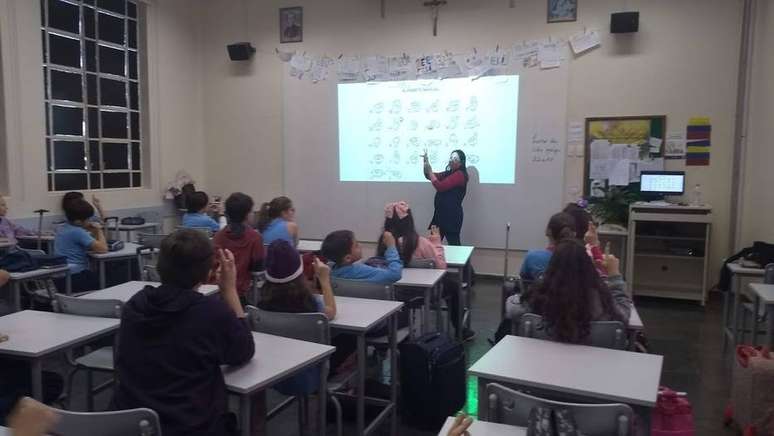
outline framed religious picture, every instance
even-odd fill
[[[569,22],[577,21],[578,0],[547,0],[547,23]]]
[[[280,8],[279,14],[280,43],[294,43],[303,41],[303,11],[302,7],[290,7],[286,8]]]

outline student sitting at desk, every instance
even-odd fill
[[[163,434],[167,436],[229,435],[234,433],[236,418],[227,414],[227,394],[221,365],[241,365],[254,356],[255,344],[237,293],[234,257],[228,250],[218,250],[220,298],[207,298],[196,290],[206,280],[212,267],[215,252],[209,239],[199,231],[183,229],[169,235],[162,241],[157,266],[161,279],[161,286],[147,286],[132,297],[124,306],[117,338],[116,374],[118,382],[114,398],[115,405],[119,410],[143,407],[151,408],[159,414]]]
[[[358,261],[362,259],[362,250],[352,231],[346,230],[340,230],[329,233],[323,241],[321,249],[322,255],[335,264],[331,274],[337,278],[355,280],[361,280],[373,283],[385,284],[391,284],[400,280],[402,276],[403,264],[398,253],[394,236],[388,231],[383,232],[382,241],[386,248],[384,254],[387,265],[383,268],[371,266]]]
[[[251,227],[249,221],[252,214],[254,204],[251,197],[241,192],[230,194],[225,203],[225,213],[229,223],[226,227],[215,234],[213,241],[216,249],[228,249],[233,253],[237,271],[237,290],[243,305],[246,304],[246,296],[252,281],[251,272],[260,270],[264,256],[264,248],[261,235]]]
[[[55,254],[66,258],[71,274],[72,292],[81,292],[99,289],[99,280],[97,274],[89,270],[89,252],[102,253],[108,252],[107,244],[104,233],[100,225],[89,220],[94,214],[94,209],[89,203],[82,199],[69,200],[65,205],[65,213],[67,222],[58,227],[55,237]],[[54,279],[58,289],[64,289],[64,279]]]
[[[298,246],[299,232],[298,225],[294,222],[295,216],[295,209],[291,200],[286,197],[282,196],[273,199],[267,203],[263,203],[259,212],[258,224],[257,227],[263,237],[264,244],[270,244],[277,239],[281,239],[285,240],[294,246]]]
[[[546,270],[542,278],[521,295],[520,301],[515,304],[511,300],[507,306],[507,317],[517,324],[524,313],[534,313],[542,316],[551,336],[557,341],[571,343],[585,343],[590,333],[590,321],[620,321],[627,325],[632,306],[632,301],[625,291],[625,284],[619,270],[619,261],[612,255],[605,256],[605,266],[609,274],[607,283],[600,277],[584,246],[576,240],[564,240],[557,245]]]
[[[266,283],[262,290],[262,297],[258,307],[267,311],[294,313],[324,313],[328,319],[333,320],[336,316],[336,303],[331,284],[329,267],[316,258],[313,265],[316,279],[319,283],[322,294],[314,293],[303,276],[303,267],[300,254],[287,241],[277,240],[268,246],[266,261]],[[289,395],[308,394],[314,392],[319,385],[319,373],[317,367],[311,369],[277,386],[279,391]],[[330,360],[331,375],[338,369],[356,349],[356,338],[351,335],[342,334],[332,337],[331,344],[337,348]]]
[[[546,230],[546,236],[548,239],[548,245],[545,249],[533,250],[528,251],[521,266],[520,275],[521,279],[528,282],[532,282],[541,276],[549,264],[552,255],[556,244],[566,239],[575,239],[575,221],[571,215],[567,213],[561,212],[552,216],[549,221]]]
[[[0,238],[6,238],[11,245],[16,245],[18,236],[31,235],[35,233],[23,227],[15,224],[6,217],[8,210],[6,200],[0,195]]]
[[[209,207],[209,198],[205,192],[201,191],[196,191],[188,196],[186,200],[187,208],[188,212],[182,217],[182,227],[191,228],[207,228],[213,233],[219,231],[220,227],[217,221],[216,221],[207,214]]]
[[[429,237],[420,236],[416,230],[411,210],[407,202],[400,201],[387,204],[384,210],[385,214],[384,231],[390,232],[397,240],[396,248],[404,265],[408,266],[413,259],[422,260],[433,260],[435,268],[445,270],[447,266],[444,249],[442,244],[439,229],[432,225]],[[444,298],[449,302],[450,313],[457,314],[459,309],[459,282],[453,278],[447,275],[443,281]],[[413,292],[404,293],[400,288],[396,293],[396,299],[406,302],[417,295]],[[376,255],[384,258],[387,248],[381,236],[378,242]],[[466,328],[462,335],[467,341],[475,338],[475,332]],[[452,325],[457,328],[458,320],[457,316],[450,316]]]
[[[587,210],[575,203],[570,203],[564,208],[563,212],[570,214],[573,218],[576,226],[575,237],[584,243],[588,254],[592,259],[601,277],[606,277],[608,273],[604,267],[604,253],[600,247],[596,227],[591,215]]]

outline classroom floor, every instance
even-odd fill
[[[638,298],[636,303],[645,325],[651,351],[665,356],[662,384],[686,393],[693,404],[697,435],[708,436],[734,435],[734,431],[722,427],[722,415],[729,393],[730,362],[722,358],[721,325],[721,300],[715,296],[704,309],[699,304],[670,300]],[[473,327],[478,334],[474,341],[468,345],[469,365],[474,362],[490,349],[487,338],[491,337],[499,322],[499,303],[500,281],[492,279],[479,279],[474,287]],[[291,407],[268,423],[269,436],[298,435],[295,407]],[[79,376],[76,380],[74,409],[84,410],[84,376]],[[397,434],[404,436],[430,436],[438,432],[423,432],[401,425]],[[106,407],[110,393],[104,393],[98,397],[97,407]],[[476,380],[468,380],[470,398],[475,398]],[[344,435],[354,434],[353,422],[346,422]],[[476,404],[469,401],[465,409],[471,414],[476,414]],[[280,400],[279,394],[270,394],[269,402]],[[328,434],[335,434],[332,422],[328,427]],[[62,367],[56,362],[49,362],[49,366]],[[388,434],[388,426],[384,426],[383,434]],[[259,357],[262,350],[256,350]]]

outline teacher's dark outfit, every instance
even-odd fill
[[[435,210],[430,226],[435,225],[439,227],[441,237],[446,238],[448,245],[460,245],[460,235],[463,219],[463,212],[462,203],[466,194],[467,176],[462,170],[455,170],[439,173],[434,173],[429,179],[436,190],[434,202]]]

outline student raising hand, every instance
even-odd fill
[[[396,243],[394,235],[390,232],[386,230],[383,234],[383,241],[385,246],[389,248],[390,247],[395,247]]]
[[[216,279],[223,297],[225,301],[234,312],[238,318],[243,318],[246,316],[238,296],[236,285],[236,269],[234,257],[231,251],[227,249],[219,249],[217,252],[217,261],[219,266],[216,271]]]
[[[467,430],[472,424],[472,419],[463,414],[456,416],[454,421],[447,434],[447,436],[471,436]]]
[[[11,428],[11,435],[16,436],[43,436],[52,428],[58,419],[58,415],[54,411],[43,404],[25,396],[16,405],[10,416],[8,421]]]

